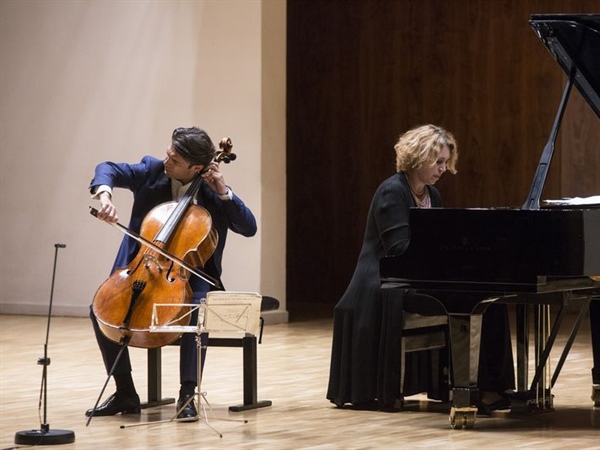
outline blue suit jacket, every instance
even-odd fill
[[[142,221],[151,209],[162,203],[172,201],[171,180],[165,175],[163,161],[150,156],[146,156],[137,164],[105,162],[98,165],[95,170],[95,175],[90,184],[90,190],[93,194],[99,185],[107,185],[113,188],[126,188],[133,192],[134,199],[129,226],[130,230],[140,234]],[[248,207],[234,193],[232,200],[222,201],[215,192],[203,183],[196,196],[198,205],[203,206],[210,214],[219,238],[217,246],[212,256],[205,265],[204,271],[220,282],[222,270],[222,258],[228,230],[249,237],[254,235],[257,230],[256,219]],[[120,267],[124,267],[133,260],[139,249],[139,244],[132,238],[125,236],[120,247],[111,272]],[[207,282],[192,275],[190,282],[195,299],[202,298],[211,289]]]

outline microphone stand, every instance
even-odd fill
[[[39,406],[41,406],[43,398],[43,420],[39,429],[20,431],[15,434],[15,444],[34,445],[49,445],[73,443],[76,439],[73,431],[60,429],[52,430],[46,420],[47,406],[47,367],[50,363],[50,359],[47,351],[49,335],[54,286],[58,249],[66,247],[66,244],[57,244],[55,246],[54,266],[53,271],[47,327],[43,358],[39,358],[37,364],[43,366]]]

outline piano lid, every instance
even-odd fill
[[[580,92],[589,104],[598,117],[600,117],[600,14],[535,14],[531,16],[530,23],[538,36],[568,76],[574,67],[576,71],[574,82]]]

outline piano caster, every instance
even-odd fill
[[[592,393],[591,398],[594,403],[594,407],[596,408],[600,408],[600,385],[593,385],[592,388]]]
[[[450,413],[449,421],[452,428],[454,429],[458,428],[459,429],[470,429],[474,427],[476,417],[477,409],[476,407],[452,407]]]

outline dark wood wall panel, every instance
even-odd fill
[[[600,195],[600,123],[597,117],[577,90],[573,91],[563,119],[560,136],[560,142],[563,149],[560,162],[562,170],[561,175],[561,195],[566,197]]]
[[[516,0],[512,1],[467,0],[288,0],[288,71],[287,152],[288,198],[287,305],[306,303],[336,303],[350,280],[361,244],[369,203],[377,184],[395,171],[393,146],[400,133],[418,124],[435,123],[454,131],[459,143],[460,158],[458,176],[446,175],[438,184],[447,206],[468,207],[520,206],[525,200],[543,148],[549,134],[561,96],[564,79],[562,71],[527,23],[532,13],[557,12],[600,12],[599,1]],[[543,197],[556,198],[569,191],[569,195],[591,195],[599,190],[597,135],[586,130],[599,125],[594,113],[585,116],[586,103],[570,109],[573,115],[561,137]],[[563,154],[566,140],[571,154]],[[587,167],[587,161],[596,163],[596,168]],[[582,182],[573,182],[574,173]],[[589,175],[579,175],[587,168]]]

